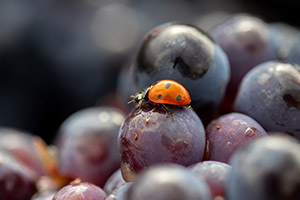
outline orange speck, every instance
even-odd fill
[[[134,138],[135,141],[138,140],[138,135],[135,135]]]
[[[149,119],[146,119],[145,122],[145,124],[148,124],[149,123]]]
[[[220,125],[217,125],[216,128],[218,130],[221,128]]]
[[[68,184],[76,184],[81,182],[83,181],[79,178],[77,178],[75,179]]]

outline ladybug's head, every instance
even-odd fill
[[[151,87],[149,87],[140,91],[134,95],[129,96],[133,99],[129,101],[128,104],[132,103],[133,102],[137,103],[138,104],[144,102],[142,101],[147,101],[149,100],[148,95],[148,93]]]

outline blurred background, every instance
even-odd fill
[[[155,0],[27,0],[0,0],[0,126],[22,129],[42,137],[46,142],[51,143],[60,124],[71,114],[83,108],[99,105],[113,105],[122,109],[122,103],[116,100],[116,95],[119,72],[137,51],[145,34],[154,27],[162,23],[172,21],[179,21],[191,23],[206,31],[221,21],[233,14],[246,12],[259,17],[269,23],[284,23],[296,28],[300,27],[300,20],[296,16],[298,12],[297,2],[292,0],[279,1],[273,0],[168,0],[161,1]]]

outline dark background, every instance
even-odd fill
[[[61,123],[74,112],[87,107],[98,105],[111,105],[122,106],[114,99],[119,71],[136,52],[142,40],[144,34],[155,26],[168,21],[181,21],[194,24],[205,30],[234,13],[246,12],[257,16],[269,23],[278,22],[283,22],[296,27],[300,26],[296,1],[288,0],[283,1],[259,0],[207,0],[167,0],[163,1],[155,0],[147,1],[141,0],[26,0],[0,0],[0,126],[4,126],[21,129],[40,136],[49,143],[51,143]]]

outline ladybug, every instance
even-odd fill
[[[167,80],[161,80],[159,81],[155,84],[131,96],[133,99],[127,103],[135,102],[140,106],[144,101],[148,101],[149,100],[155,103],[164,105],[164,104],[171,105],[185,106],[189,106],[191,99],[189,94],[187,90],[179,83],[173,80],[169,80],[165,79]],[[165,106],[163,107],[166,108]]]

